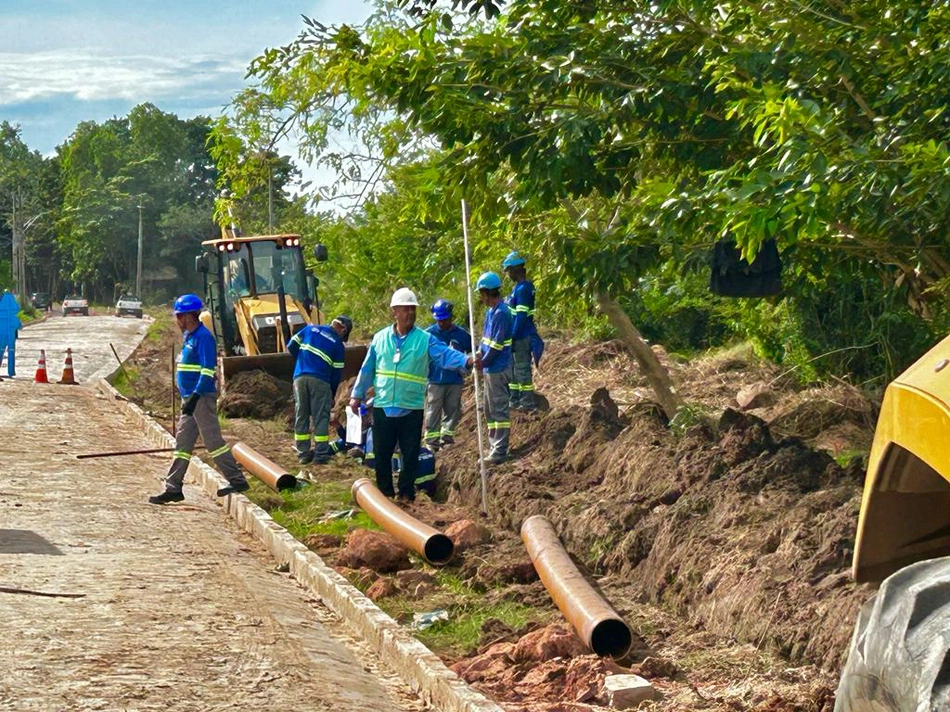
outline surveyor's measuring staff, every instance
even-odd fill
[[[487,478],[486,465],[484,461],[484,452],[480,404],[479,370],[475,368],[473,373],[474,379],[474,389],[477,437],[478,444],[481,490],[481,511],[487,515]],[[467,222],[468,222],[468,208],[464,198],[461,202],[466,274],[466,290],[468,302],[469,324],[473,347],[473,359],[477,351],[478,342],[474,326],[474,314],[472,296],[472,285]]]

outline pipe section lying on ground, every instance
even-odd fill
[[[410,516],[392,502],[368,479],[362,478],[353,483],[351,492],[359,507],[377,524],[407,547],[423,556],[429,563],[438,566],[446,565],[452,558],[454,551],[454,544],[448,536]]]
[[[289,474],[283,469],[242,442],[232,444],[231,451],[235,458],[241,465],[269,487],[276,491],[297,488],[297,478]]]
[[[521,529],[521,537],[542,582],[559,609],[586,645],[597,655],[621,659],[628,651],[632,642],[631,630],[614,610],[587,581],[575,565],[561,543],[552,523],[544,516],[536,515],[524,520]]]

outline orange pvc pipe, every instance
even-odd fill
[[[437,566],[445,565],[451,560],[454,553],[454,544],[448,536],[410,516],[392,502],[368,479],[362,478],[353,483],[351,492],[359,507],[377,524],[409,548],[423,556],[430,563]]]
[[[586,580],[563,547],[552,523],[544,516],[536,515],[524,520],[521,529],[521,537],[541,580],[559,609],[585,644],[597,655],[621,658],[628,652],[632,642],[631,630],[617,613]]]
[[[231,450],[236,460],[255,476],[273,490],[278,491],[296,488],[297,484],[296,477],[289,474],[283,469],[242,442],[232,445]]]

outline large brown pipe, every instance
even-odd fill
[[[430,563],[437,566],[445,565],[451,560],[454,552],[454,544],[450,538],[444,534],[410,516],[392,502],[368,479],[362,478],[354,482],[351,490],[354,498],[361,509],[376,523],[410,549],[420,554]]]
[[[536,515],[524,520],[521,529],[521,536],[534,566],[546,588],[559,609],[586,645],[597,655],[621,658],[628,652],[632,642],[631,630],[614,610],[586,580],[573,562],[561,543],[552,523],[544,516]]]
[[[255,476],[275,491],[297,488],[297,478],[289,474],[275,463],[258,453],[242,442],[232,445],[231,450],[236,460]]]

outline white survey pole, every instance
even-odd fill
[[[487,515],[487,476],[486,465],[484,461],[484,448],[480,406],[481,402],[480,396],[479,371],[476,367],[473,372],[474,378],[474,390],[478,449],[481,487],[481,511]],[[463,234],[466,274],[466,290],[468,302],[469,324],[473,345],[473,349],[477,354],[479,341],[474,328],[474,313],[472,295],[471,263],[470,259],[468,233],[468,210],[466,200],[461,200]]]

